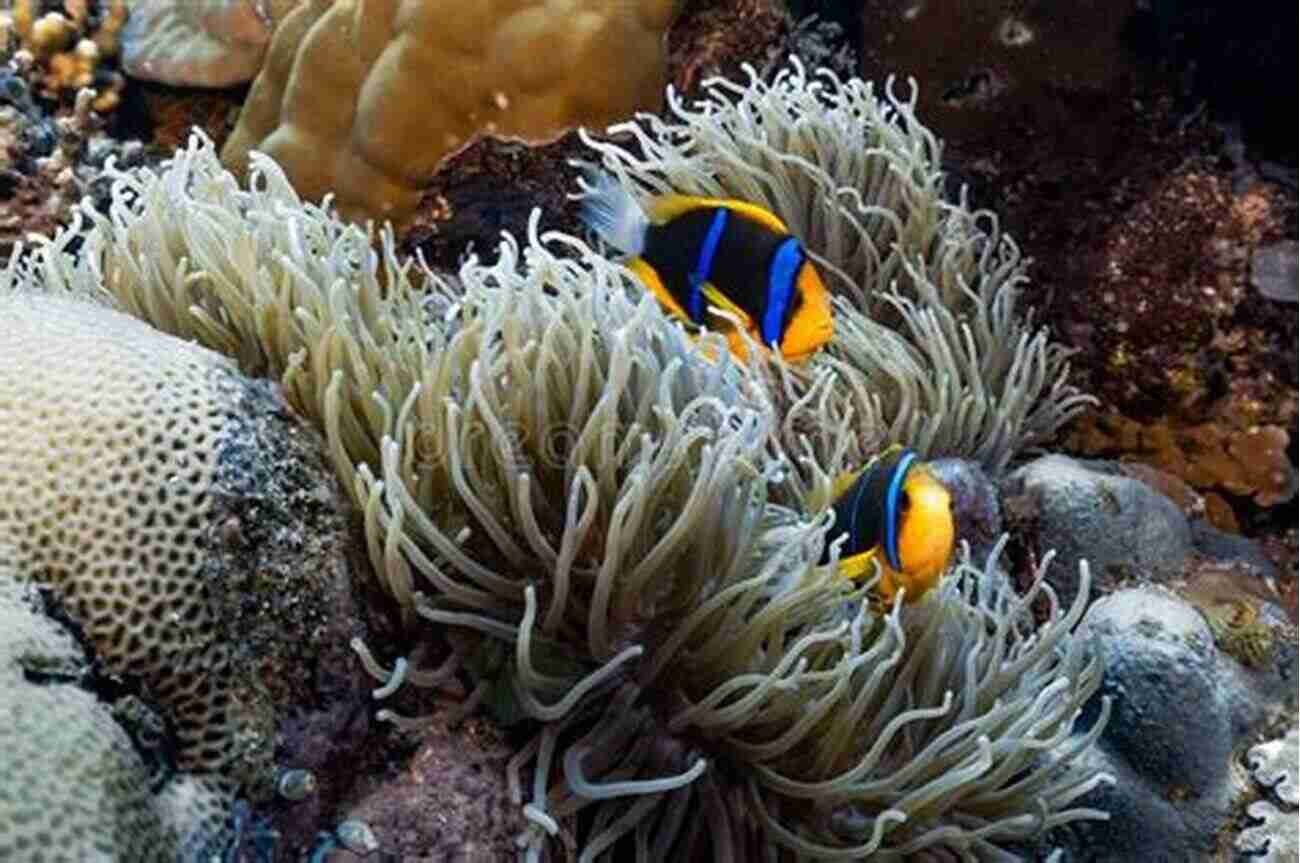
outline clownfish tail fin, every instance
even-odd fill
[[[643,251],[646,231],[649,225],[649,221],[644,211],[633,195],[610,174],[588,166],[584,173],[585,189],[582,199],[581,220],[607,243],[625,254],[638,257]]]

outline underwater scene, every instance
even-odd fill
[[[1297,241],[1297,6],[1252,0],[0,0],[0,863],[793,863],[875,861],[930,863],[1292,863],[1300,858],[1300,648],[1297,640],[1300,257]]]

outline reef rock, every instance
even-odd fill
[[[1107,667],[1099,695],[1112,698],[1111,720],[1086,760],[1118,777],[1114,785],[1095,789],[1080,802],[1112,813],[1106,826],[1078,825],[1075,832],[1096,860],[1156,859],[1161,860],[1206,859],[1215,849],[1216,836],[1231,824],[1233,806],[1241,791],[1230,766],[1254,732],[1295,703],[1296,655],[1294,636],[1278,640],[1268,663],[1252,669],[1217,648],[1211,627],[1197,609],[1162,589],[1144,588],[1119,591],[1095,603],[1080,628]],[[1097,699],[1084,711],[1084,725],[1100,708]]]
[[[1004,509],[1010,528],[1039,555],[1054,549],[1057,553],[1052,584],[1067,604],[1075,592],[1072,581],[1080,560],[1087,560],[1095,576],[1097,587],[1104,593],[1140,576],[1154,582],[1166,581],[1182,571],[1183,562],[1192,549],[1192,532],[1184,515],[1171,500],[1145,484],[1104,463],[1079,461],[1060,455],[1047,455],[1013,471],[1001,484]]]

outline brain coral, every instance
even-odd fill
[[[90,661],[69,632],[42,614],[39,594],[13,579],[6,553],[0,573],[0,777],[0,860],[81,863],[85,861],[130,861],[167,863],[200,859],[217,848],[224,832],[227,801],[221,792],[185,776],[169,776],[156,783],[131,734],[94,692],[82,685],[93,677]]]
[[[454,0],[311,0],[290,12],[274,34],[269,52],[222,154],[224,162],[240,175],[248,170],[250,150],[265,152],[279,162],[302,196],[314,201],[333,191],[339,212],[349,220],[389,219],[399,224],[412,213],[423,186],[443,160],[482,132],[533,139],[550,137],[577,124],[602,124],[660,103],[666,78],[664,36],[680,0],[640,0],[612,3],[589,0],[510,0],[467,4]]]
[[[140,677],[175,718],[185,766],[217,770],[230,764],[236,730],[228,693],[219,682],[228,660],[201,576],[208,497],[216,466],[217,441],[234,400],[222,379],[233,370],[227,359],[198,347],[163,337],[128,316],[76,298],[0,290],[0,338],[6,346],[0,368],[0,542],[14,549],[17,576],[53,586],[114,673]]]

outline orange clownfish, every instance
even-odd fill
[[[746,343],[738,327],[764,346],[777,348],[785,359],[798,360],[813,354],[831,339],[833,332],[830,295],[799,239],[771,211],[743,201],[671,194],[653,197],[644,208],[611,175],[600,173],[587,175],[591,188],[584,200],[582,220],[610,245],[631,257],[627,265],[670,314],[687,323],[727,333],[732,353],[743,359],[746,355]],[[712,310],[724,310],[736,323]]]
[[[834,524],[827,537],[822,563],[828,563],[831,544],[844,534],[848,537],[841,549],[839,572],[852,579],[873,576],[876,562],[880,564],[881,578],[875,591],[890,604],[900,588],[905,589],[904,601],[911,604],[926,594],[938,581],[951,559],[956,538],[950,493],[913,451],[895,444],[858,472],[845,474],[836,482],[833,494]]]

